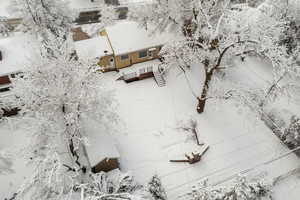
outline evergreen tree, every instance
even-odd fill
[[[154,199],[155,200],[167,200],[167,196],[165,190],[162,185],[160,178],[159,179],[158,175],[154,175],[151,179],[149,183],[148,184],[148,190]]]

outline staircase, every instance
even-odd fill
[[[159,87],[162,87],[166,85],[166,82],[164,78],[160,72],[158,71],[153,71],[154,77],[154,78],[156,82]]]

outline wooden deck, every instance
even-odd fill
[[[149,66],[147,67],[140,68],[135,70],[137,71],[129,72],[123,72],[123,73],[122,77],[117,80],[123,79],[127,84],[128,83],[145,79],[153,77],[155,81],[159,87],[162,87],[166,85],[166,82],[163,76],[155,66]]]

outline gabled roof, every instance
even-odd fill
[[[117,148],[116,149],[115,142],[113,136],[108,133],[107,132],[104,128],[102,128],[99,124],[92,120],[89,120],[85,125],[85,130],[88,137],[88,144],[86,145],[86,149],[89,159],[91,166],[95,166],[96,165],[104,159],[109,158],[118,158],[121,156],[120,155]]]
[[[111,26],[106,27],[106,31],[110,41],[115,54],[116,55],[124,54],[152,47],[159,46],[164,44],[172,38],[172,34],[163,33],[155,34],[151,31],[139,26],[138,23],[132,21],[128,21],[119,21],[115,24]]]
[[[92,38],[75,42],[75,48],[78,56],[82,59],[93,59],[102,57],[106,55],[112,55],[113,53],[106,36],[98,36]],[[106,54],[105,52],[106,50]]]

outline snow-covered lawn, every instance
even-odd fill
[[[233,175],[247,170],[255,176],[266,170],[265,177],[271,179],[299,167],[299,160],[295,155],[291,154],[283,158],[269,163],[264,163],[282,154],[289,151],[262,122],[253,120],[251,115],[238,112],[231,103],[217,106],[208,104],[206,113],[199,115],[195,112],[196,99],[192,96],[184,75],[174,71],[167,78],[167,86],[159,88],[153,79],[149,79],[128,84],[121,81],[111,83],[115,87],[120,106],[118,112],[125,126],[120,134],[115,134],[121,156],[121,170],[132,171],[138,180],[144,183],[155,173],[159,174],[171,199],[202,178],[208,178],[213,183],[225,180]],[[210,148],[199,163],[192,165],[181,163],[170,163],[169,159],[184,159],[184,155],[197,148],[194,141],[186,140],[187,134],[177,130],[179,122],[191,116],[196,117],[200,124],[198,129],[200,140],[209,144]],[[192,87],[195,92],[201,91],[201,84],[194,81],[197,76],[201,77],[200,70],[188,74]],[[112,73],[106,76],[116,76]]]
[[[110,72],[105,74],[106,83],[114,88],[119,105],[117,112],[121,118],[119,131],[113,134],[120,154],[120,161],[121,169],[125,171],[131,171],[139,182],[144,183],[148,181],[152,175],[156,173],[160,176],[170,198],[173,199],[188,189],[198,181],[208,177],[211,183],[222,183],[229,180],[235,175],[240,172],[254,176],[259,175],[269,180],[299,167],[299,159],[293,154],[267,162],[289,151],[261,121],[255,120],[251,114],[241,112],[231,103],[217,105],[209,104],[205,113],[201,115],[196,114],[195,107],[197,102],[190,92],[190,86],[197,94],[201,89],[202,83],[197,81],[201,75],[201,67],[187,74],[190,81],[188,83],[183,74],[175,70],[167,76],[167,86],[159,88],[152,78],[127,84],[122,81],[115,81],[118,76],[117,72]],[[199,163],[192,165],[185,163],[170,163],[169,159],[184,159],[184,155],[198,148],[194,141],[188,139],[187,134],[177,129],[181,121],[192,117],[198,120],[198,125],[199,140],[211,146]],[[0,175],[0,198],[11,196],[13,191],[21,182],[25,174],[30,175],[30,167],[25,167],[24,160],[20,155],[14,166],[15,174],[7,175]],[[0,143],[2,149],[11,150],[15,152],[21,152],[25,144],[25,138],[21,130],[14,132],[10,131],[5,124],[1,124],[0,131]],[[98,150],[101,151],[101,145]]]
[[[13,172],[11,173],[0,174],[0,199],[11,198],[21,184],[25,181],[26,177],[30,177],[33,172],[32,166],[26,164],[30,158],[26,158],[25,155],[26,147],[30,141],[26,132],[26,131],[18,129],[16,130],[7,123],[0,122],[0,152],[2,151],[9,155],[12,158],[13,164],[12,168]],[[0,169],[4,163],[0,158]]]

